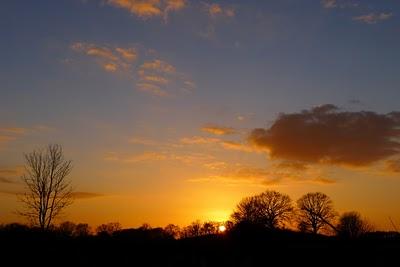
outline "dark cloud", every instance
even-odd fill
[[[294,161],[301,161],[315,163],[342,164],[356,166],[365,166],[396,155],[400,153],[400,112],[394,112],[383,114],[367,111],[354,112],[342,111],[334,105],[327,104],[297,113],[281,114],[275,121],[269,129],[260,128],[252,130],[249,136],[249,141],[258,148],[267,150],[272,158]]]

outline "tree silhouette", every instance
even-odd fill
[[[122,229],[121,224],[117,222],[110,222],[112,223],[103,224],[99,225],[96,229],[96,233],[99,235],[112,235],[113,233]]]
[[[171,238],[178,239],[180,236],[180,230],[179,226],[178,226],[174,224],[169,224],[164,228],[164,232],[168,235],[167,236],[173,237]]]
[[[211,221],[207,221],[209,222],[204,222],[201,229],[201,234],[204,235],[217,234],[218,232],[219,223]]]
[[[356,238],[368,232],[372,231],[372,226],[364,219],[361,216],[358,212],[353,211],[351,212],[347,212],[341,215],[339,219],[339,222],[337,226],[338,234],[343,237],[350,238]]]
[[[198,220],[191,223],[191,224],[183,228],[182,232],[181,233],[181,237],[185,238],[201,236],[202,234],[202,225],[200,221]]]
[[[62,147],[59,145],[50,145],[44,150],[37,150],[25,155],[26,164],[25,167],[25,173],[21,178],[26,187],[27,193],[20,195],[20,200],[24,205],[24,210],[18,212],[19,214],[26,217],[35,225],[39,225],[42,230],[48,230],[53,221],[68,205],[72,204],[72,189],[68,180],[67,182],[67,177],[72,168],[71,161],[64,159]]]
[[[289,196],[275,191],[268,190],[258,195],[244,198],[237,206],[235,211],[231,216],[235,223],[244,223],[242,222],[257,224],[261,224],[271,229],[276,228],[281,225],[285,222],[291,217],[293,210],[292,202]]]
[[[329,226],[336,231],[336,227],[333,226],[332,221],[336,216],[331,199],[326,195],[317,191],[316,193],[308,193],[300,198],[297,202],[297,204],[299,211],[299,229],[303,231],[310,231],[316,235],[322,227]]]

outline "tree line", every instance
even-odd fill
[[[248,225],[259,226],[269,230],[286,229],[297,229],[302,232],[307,232],[315,234],[324,233],[331,233],[352,238],[357,237],[373,230],[372,226],[357,212],[347,212],[340,215],[335,211],[332,200],[325,194],[320,192],[307,193],[301,197],[294,203],[288,195],[272,190],[268,190],[262,193],[242,199],[238,204],[227,222],[204,222],[196,221],[182,228],[172,223],[164,228],[152,228],[147,224],[142,225],[139,230],[143,231],[156,229],[166,235],[175,238],[183,238],[214,234],[229,231],[233,228]],[[74,236],[83,236],[95,233],[99,235],[111,235],[123,229],[119,223],[111,223],[99,225],[94,231],[86,224],[75,224],[71,222],[63,222],[58,227],[54,227],[54,221],[66,207],[72,204],[72,187],[67,178],[72,169],[72,162],[64,158],[62,147],[58,145],[50,145],[45,149],[37,150],[25,155],[25,173],[21,178],[26,187],[26,193],[19,196],[25,208],[18,213],[27,218],[31,224],[38,227],[43,231],[54,230]]]

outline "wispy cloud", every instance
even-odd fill
[[[0,128],[0,146],[3,144],[5,144],[15,140],[20,136],[25,134],[25,133],[29,130],[25,128],[9,127],[2,127],[4,128]]]
[[[335,0],[322,0],[321,3],[321,5],[325,8],[333,8],[337,7],[337,1]]]
[[[235,134],[236,132],[236,130],[234,128],[221,126],[208,124],[202,127],[201,130],[205,132],[217,135],[226,135]]]
[[[347,0],[323,0],[319,3],[321,3],[322,7],[327,9],[342,8],[342,9],[347,8],[355,8],[359,6],[359,3],[355,1]]]
[[[369,13],[371,14],[367,14],[359,16],[353,17],[353,20],[367,24],[375,24],[381,21],[384,21],[390,19],[393,15],[393,13],[379,13],[381,14],[373,13]]]
[[[321,171],[317,169],[310,169],[306,171],[296,171],[276,167],[278,166],[271,166],[267,168],[263,168],[239,164],[228,164],[224,162],[216,165],[210,165],[210,170],[214,172],[214,173],[204,177],[191,179],[188,179],[189,182],[220,182],[229,185],[240,185],[245,184],[249,185],[268,186],[289,183],[310,183],[327,185],[336,184],[335,180],[327,178],[321,175]]]
[[[108,0],[107,3],[113,6],[124,9],[136,16],[142,19],[148,19],[154,17],[162,17],[165,19],[167,19],[169,13],[178,11],[186,7],[186,0]]]
[[[18,166],[10,167],[6,167],[0,168],[0,183],[13,184],[17,184],[18,182],[18,178],[23,174],[24,170],[24,166],[20,165],[16,165]]]
[[[73,198],[78,199],[87,199],[100,197],[104,196],[104,194],[89,192],[73,192],[72,195]]]
[[[159,86],[151,83],[144,83],[140,82],[136,84],[138,90],[144,92],[150,93],[150,94],[161,97],[166,96],[169,94]]]
[[[192,165],[203,164],[211,162],[214,158],[213,156],[206,154],[202,153],[186,152],[181,152],[177,151],[173,152],[165,150],[160,151],[147,151],[140,153],[132,155],[120,154],[113,152],[107,153],[104,159],[108,161],[113,161],[123,163],[136,163],[134,164],[143,163],[148,163],[164,161],[177,161],[183,163],[187,165]]]
[[[136,144],[151,146],[158,145],[159,143],[157,141],[144,137],[135,136],[129,139],[129,143]]]
[[[184,74],[178,71],[175,66],[168,62],[159,58],[154,51],[149,54],[147,50],[143,51],[138,47],[127,47],[104,45],[98,45],[90,43],[76,42],[71,45],[71,49],[93,59],[104,71],[112,73],[124,73],[126,78],[133,81],[135,88],[139,91],[160,97],[170,96],[182,92],[186,93],[191,92],[195,89],[195,83]]]
[[[15,181],[14,180],[9,178],[3,177],[0,176],[0,183],[13,184],[17,182]]]
[[[223,141],[220,143],[223,148],[229,150],[233,150],[245,152],[257,152],[252,147],[247,144],[241,143],[242,142],[232,141]]]
[[[217,138],[204,137],[198,136],[194,136],[192,137],[186,137],[181,139],[180,142],[184,144],[212,144],[219,143],[221,140]]]
[[[215,3],[211,3],[213,4],[205,4],[208,15],[213,18],[220,17],[234,17],[235,15],[235,10],[233,7],[229,6],[227,6]]]
[[[135,48],[127,48],[115,47],[101,46],[89,43],[77,42],[71,45],[71,49],[77,52],[79,52],[94,58],[99,65],[106,71],[113,72],[119,71],[126,70],[132,67],[132,63],[137,57],[137,53]]]
[[[390,159],[385,162],[385,170],[389,172],[396,173],[400,173],[400,159]]]

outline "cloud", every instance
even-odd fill
[[[2,127],[4,128],[0,128],[0,147],[2,144],[6,144],[17,139],[18,137],[27,133],[28,131],[29,130],[25,128],[11,127]]]
[[[166,154],[167,153],[159,152],[144,152],[144,153],[132,156],[126,157],[128,158],[123,159],[124,162],[129,163],[148,162],[158,161],[165,160],[168,158]]]
[[[342,8],[351,8],[358,7],[359,5],[359,3],[349,0],[323,0],[319,3],[321,3],[322,7],[327,9]]]
[[[101,46],[90,43],[76,42],[71,45],[71,49],[77,52],[82,53],[97,60],[97,63],[102,66],[105,71],[111,72],[115,72],[121,70],[126,70],[132,67],[132,62],[136,60],[137,56],[136,48],[127,48],[115,47]]]
[[[386,171],[396,173],[400,173],[400,159],[390,159],[385,162],[385,167]]]
[[[27,130],[26,128],[14,127],[11,127],[7,128],[0,128],[0,133],[13,134],[13,135],[15,134],[17,135],[24,134],[28,131]]]
[[[194,137],[190,137],[182,138],[180,141],[181,143],[186,144],[212,144],[219,143],[220,141],[220,139],[216,138],[203,137],[199,136],[192,136]]]
[[[307,166],[304,162],[292,161],[282,161],[284,162],[280,162],[277,166],[278,168],[291,169],[297,171],[306,171],[308,168],[308,164]]]
[[[148,151],[141,153],[133,155],[121,155],[114,152],[107,153],[104,159],[110,161],[115,161],[123,163],[145,163],[149,162],[170,161],[177,161],[189,165],[196,165],[200,164],[202,165],[210,162],[214,160],[213,156],[201,153],[192,153],[188,152],[184,153],[171,152],[166,150],[164,151]]]
[[[245,152],[255,152],[255,150],[251,147],[246,144],[240,143],[241,142],[231,141],[223,141],[220,143],[223,148],[229,150],[233,150]]]
[[[382,13],[378,14],[374,13],[370,13],[370,14],[363,15],[354,17],[353,18],[354,21],[358,21],[367,24],[376,24],[377,22],[386,20],[390,19],[393,15],[392,13]]]
[[[167,96],[167,92],[164,90],[160,88],[160,86],[149,83],[137,83],[136,85],[138,89],[138,90],[149,93],[153,95],[163,97],[163,96]]]
[[[182,9],[186,6],[186,0],[108,0],[107,3],[116,7],[125,9],[126,10],[142,19],[146,19],[154,17],[158,17],[162,16],[166,18],[170,12],[176,12]]]
[[[153,82],[157,84],[161,84],[164,85],[168,84],[169,80],[161,76],[155,75],[143,75],[141,78],[146,81],[149,82]]]
[[[140,68],[144,70],[150,70],[155,71],[161,73],[174,74],[176,71],[175,67],[168,63],[164,61],[158,59],[154,59],[156,60],[148,61],[144,62],[141,66]]]
[[[311,180],[311,181],[316,183],[318,184],[329,185],[336,184],[336,181],[332,179],[322,177],[318,177],[316,178]]]
[[[129,139],[129,143],[135,144],[146,145],[151,146],[158,145],[158,142],[155,141],[148,138],[138,137],[133,137]]]
[[[235,9],[232,7],[223,6],[219,4],[214,3],[212,4],[206,4],[208,15],[213,18],[220,17],[234,17],[235,15]]]
[[[202,127],[201,130],[205,132],[217,135],[227,135],[234,134],[236,133],[235,129],[234,129],[230,127],[226,127],[215,125],[206,125]]]
[[[184,74],[177,71],[176,67],[164,60],[157,58],[153,58],[157,53],[148,53],[148,51],[135,47],[127,47],[104,45],[97,45],[92,43],[76,42],[71,45],[71,49],[76,52],[91,58],[105,71],[111,73],[117,73],[124,74],[124,77],[133,82],[135,87],[138,91],[144,92],[155,96],[162,97],[169,96],[181,92],[191,92],[195,87],[195,83]],[[171,8],[179,5],[178,1],[170,1],[169,3]]]
[[[272,159],[280,159],[292,161],[302,161],[312,163],[322,163],[355,166],[366,166],[400,153],[400,112],[393,112],[386,114],[380,114],[368,111],[348,112],[339,110],[336,106],[327,104],[297,113],[281,114],[268,129],[259,128],[252,131],[248,138],[249,142],[257,148],[267,150]]]
[[[335,0],[322,0],[321,3],[321,5],[325,8],[333,8],[337,7],[337,1]]]
[[[129,61],[135,61],[137,58],[137,53],[136,49],[132,48],[127,48],[127,49],[119,47],[116,47],[115,50],[125,59]]]
[[[0,183],[4,183],[11,184],[17,183],[13,180],[5,177],[1,177],[0,175]]]
[[[24,166],[20,165],[17,165],[17,166],[9,168],[0,168],[0,183],[12,184],[16,184],[19,182],[15,179],[18,179],[24,172]]]
[[[114,72],[117,71],[117,64],[113,63],[107,63],[103,65],[103,67],[106,71],[110,72]]]
[[[16,137],[14,136],[0,135],[0,144],[5,143],[7,143],[16,139]]]
[[[86,199],[100,197],[105,196],[102,194],[90,192],[73,192],[72,195],[73,198],[78,199]]]

